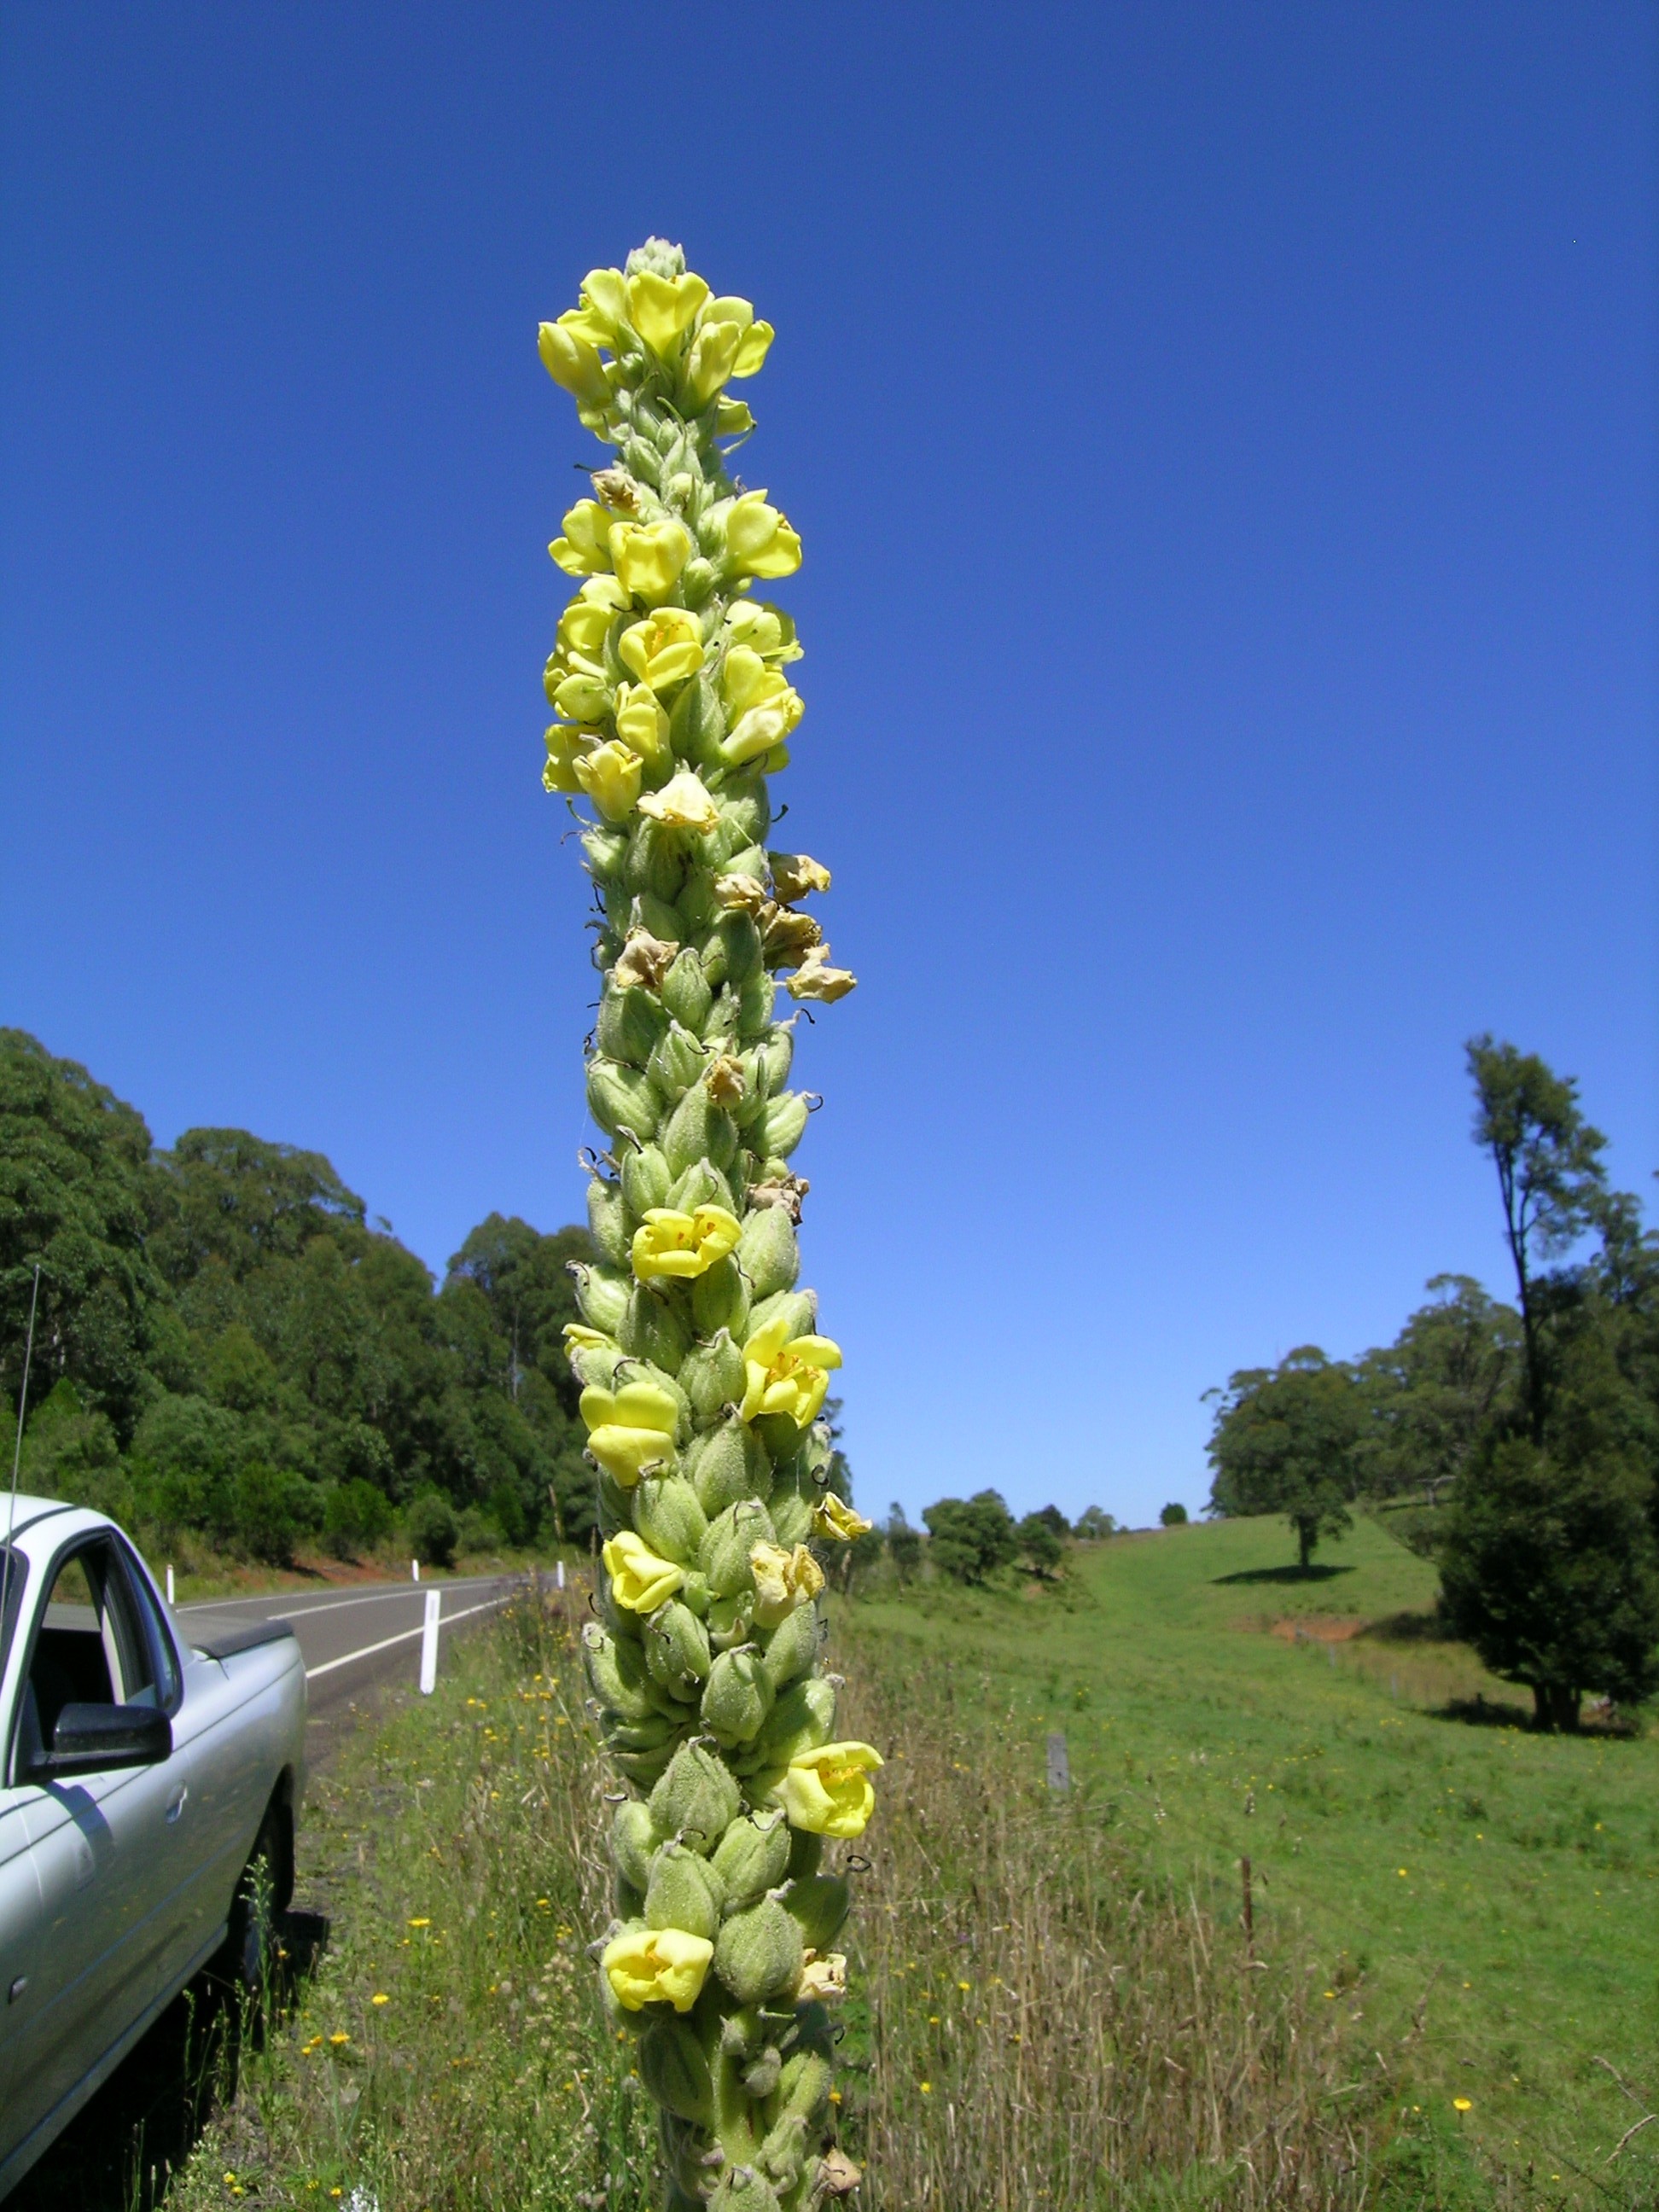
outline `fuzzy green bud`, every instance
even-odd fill
[[[732,1186],[726,1177],[705,1157],[695,1161],[671,1183],[666,1204],[677,1211],[695,1213],[699,1207],[714,1205],[730,1212],[738,1211]]]
[[[763,1446],[750,1427],[735,1415],[699,1441],[687,1469],[704,1511],[713,1520],[734,1502],[770,1492],[770,1468]]]
[[[708,1524],[692,1486],[683,1476],[646,1477],[635,1490],[632,1499],[634,1526],[653,1553],[680,1565],[690,1565],[696,1561]]]
[[[645,1067],[668,1027],[667,1018],[659,1001],[647,990],[633,988],[606,993],[603,998],[595,1034],[599,1051],[614,1059],[636,1067]]]
[[[769,1099],[754,1123],[751,1139],[756,1150],[769,1159],[787,1160],[803,1136],[810,1112],[806,1098],[801,1094],[786,1091]]]
[[[595,1176],[590,1179],[586,1196],[590,1231],[602,1258],[612,1267],[624,1271],[629,1267],[629,1244],[625,1201],[619,1184]]]
[[[772,1706],[774,1692],[759,1656],[751,1648],[744,1647],[720,1653],[712,1662],[700,1706],[703,1725],[727,1748],[750,1744],[762,1728]]]
[[[784,1207],[767,1206],[751,1212],[744,1222],[735,1256],[750,1279],[753,1298],[761,1300],[793,1289],[799,1270],[799,1252],[794,1229]]]
[[[737,1784],[722,1759],[699,1743],[683,1744],[650,1796],[650,1812],[659,1834],[681,1838],[700,1851],[711,1852],[739,1809],[740,1800]]]
[[[666,1206],[672,1181],[665,1156],[655,1144],[627,1147],[622,1158],[621,1172],[622,1188],[629,1212],[638,1219],[652,1208]]]
[[[820,1875],[791,1883],[781,1901],[799,1923],[805,1947],[822,1953],[827,1951],[847,1919],[852,1900],[848,1882],[837,1876]]]
[[[759,2003],[792,1993],[800,1974],[804,1947],[798,1923],[780,1902],[769,1898],[726,1920],[714,1948],[714,1969],[720,1980],[741,2003]]]
[[[744,1815],[730,1825],[714,1852],[713,1863],[725,1883],[726,1909],[733,1912],[755,1904],[784,1881],[788,1863],[790,1843],[788,1826],[782,1814],[763,1812]]]
[[[763,1656],[764,1670],[775,1692],[781,1689],[807,1672],[816,1660],[819,1640],[819,1620],[815,1605],[802,1605],[786,1616],[771,1634]]]
[[[681,1363],[678,1377],[696,1416],[707,1419],[717,1414],[724,1406],[738,1404],[744,1392],[745,1373],[740,1348],[726,1328],[720,1327],[708,1343],[694,1346]]]
[[[646,1620],[641,1642],[646,1665],[653,1680],[674,1697],[690,1704],[699,1695],[698,1686],[708,1675],[711,1665],[710,1643],[706,1627],[690,1607],[675,1598],[661,1607]]]
[[[705,1085],[696,1082],[687,1091],[671,1115],[662,1134],[663,1147],[672,1174],[678,1176],[696,1162],[706,1158],[722,1171],[732,1164],[737,1152],[736,1129],[727,1113],[710,1103]],[[653,1092],[650,1120],[640,1133],[647,1134],[655,1130],[657,1109]],[[641,1077],[634,1079],[649,1093],[651,1087]]]
[[[586,1081],[587,1102],[594,1120],[612,1138],[624,1128],[630,1129],[641,1141],[648,1141],[657,1130],[661,1111],[659,1097],[643,1072],[607,1058],[597,1058],[589,1064]]]
[[[810,2120],[819,2112],[827,2099],[834,2078],[827,2060],[816,2051],[804,2050],[793,2053],[782,2068],[776,2093],[778,2117],[795,2116]]]
[[[700,956],[694,948],[685,945],[676,957],[661,984],[662,1004],[670,1015],[695,1035],[702,1036],[714,996],[704,973]]]
[[[688,1328],[669,1297],[642,1283],[632,1290],[616,1333],[624,1350],[670,1374],[678,1372],[690,1342]]]
[[[720,1877],[700,1853],[681,1843],[667,1842],[658,1850],[652,1863],[646,1893],[644,1917],[647,1926],[655,1929],[676,1929],[706,1940],[712,1940],[720,1923],[726,1893]]]
[[[591,1621],[584,1626],[582,1635],[584,1671],[593,1696],[602,1706],[623,1719],[641,1720],[659,1711],[653,1693],[641,1646],[624,1640],[620,1643],[598,1623]]]
[[[617,1273],[577,1261],[571,1266],[579,1311],[590,1326],[614,1336],[621,1325],[629,1304],[629,1285]]]
[[[769,1764],[786,1766],[791,1759],[833,1740],[836,1702],[835,1687],[824,1678],[816,1675],[795,1681],[778,1696],[755,1749]]]
[[[655,2101],[680,2119],[706,2129],[714,2123],[713,2089],[707,2056],[695,2030],[684,2021],[666,2017],[651,2020],[640,2038],[636,2056],[641,2076]]]
[[[733,1257],[728,1255],[709,1268],[692,1285],[693,1320],[699,1334],[708,1339],[724,1330],[740,1346],[750,1333],[751,1295],[750,1279]],[[742,1397],[741,1375],[734,1397]]]
[[[619,1873],[642,1894],[649,1883],[652,1860],[659,1840],[648,1807],[641,1800],[629,1798],[617,1807],[612,1823],[612,1856]]]
[[[734,1502],[709,1522],[698,1550],[697,1565],[708,1581],[711,1594],[715,1599],[730,1596],[752,1586],[751,1553],[754,1545],[775,1540],[769,1512],[753,1497],[744,1497]]]
[[[675,1103],[702,1075],[707,1063],[707,1050],[696,1036],[677,1022],[671,1022],[650,1055],[646,1072],[667,1105]]]

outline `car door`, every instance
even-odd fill
[[[23,1809],[23,1790],[0,1783],[0,2164],[28,2130],[37,2115],[21,2107],[15,2092],[14,2058],[28,2012],[27,1996],[40,1972],[40,1892]],[[21,1553],[0,1546],[0,1577],[6,1589],[5,1623],[0,1636],[0,1676],[25,1589],[27,1566]]]
[[[40,1953],[46,1969],[25,1994],[14,2060],[15,2092],[40,2116],[50,2111],[144,2013],[159,1993],[179,1948],[189,1852],[187,1757],[63,1779],[31,1779],[28,1766],[51,1740],[58,1713],[66,1702],[155,1704],[165,1695],[148,1635],[114,1539],[103,1532],[74,1542],[46,1570],[46,1601],[37,1612],[13,1742],[11,1778],[19,1790],[40,1895]]]

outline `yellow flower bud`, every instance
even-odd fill
[[[740,1413],[744,1421],[751,1421],[762,1414],[784,1413],[804,1428],[817,1416],[827,1392],[829,1371],[842,1365],[840,1348],[830,1340],[809,1334],[789,1340],[788,1318],[781,1316],[751,1336],[744,1346],[746,1387]]]
[[[619,657],[637,679],[656,691],[684,681],[702,666],[704,654],[700,627],[696,617],[684,609],[664,607],[624,630],[617,646]]]
[[[808,855],[770,852],[768,858],[778,900],[789,904],[814,891],[827,891],[832,884],[830,872]]]
[[[623,685],[617,689],[614,717],[618,737],[653,767],[665,765],[671,756],[668,716],[647,685]]]
[[[732,322],[705,322],[694,338],[687,360],[685,372],[688,392],[693,410],[701,410],[720,391],[731,375],[744,335],[741,328]]]
[[[874,1523],[856,1512],[834,1492],[825,1492],[813,1510],[812,1523],[815,1533],[824,1539],[850,1541],[871,1530]]]
[[[801,565],[801,541],[781,513],[767,503],[764,489],[744,494],[734,503],[726,518],[726,542],[729,562],[738,573],[763,579],[777,579],[793,574]]]
[[[885,1763],[873,1747],[856,1741],[829,1744],[799,1754],[769,1792],[771,1802],[782,1807],[792,1826],[809,1832],[853,1840],[863,1832],[874,1809],[875,1792],[866,1775]]]
[[[739,715],[751,707],[782,694],[789,687],[781,672],[769,665],[757,650],[749,646],[734,643],[729,647],[721,666],[720,691],[723,702],[733,715]]]
[[[618,740],[610,740],[574,760],[574,773],[579,786],[594,802],[604,818],[612,823],[622,823],[632,811],[639,795],[643,767],[641,757]]]
[[[598,665],[613,617],[613,611],[580,593],[568,603],[561,617],[556,635],[557,651],[565,657],[580,656]]]
[[[623,1530],[605,1543],[601,1557],[611,1583],[611,1595],[620,1607],[643,1614],[653,1612],[684,1583],[685,1569],[653,1553],[640,1536],[630,1530]]]
[[[574,793],[582,789],[575,773],[575,763],[588,751],[597,737],[596,732],[556,722],[546,729],[544,736],[548,755],[543,773],[544,789],[551,792]]]
[[[614,1392],[593,1386],[583,1391],[578,1406],[589,1432],[588,1447],[596,1461],[624,1488],[632,1488],[647,1470],[671,1466],[674,1459],[673,1440],[679,1413],[674,1400],[663,1389],[648,1382],[627,1382]]]
[[[837,2002],[845,1997],[847,1988],[847,1960],[844,1954],[832,1953],[821,1955],[809,1948],[805,1953],[800,1978],[794,1994],[797,2004],[815,2001],[828,2003]]]
[[[729,1211],[716,1205],[705,1205],[690,1213],[659,1207],[648,1209],[632,1241],[631,1255],[634,1273],[641,1282],[656,1278],[695,1279],[734,1249],[741,1234],[740,1224]]]
[[[751,707],[738,718],[720,746],[722,756],[734,766],[772,752],[798,726],[805,713],[805,702],[796,690],[786,685],[775,696]]]
[[[713,829],[720,818],[714,801],[695,772],[687,770],[677,775],[659,792],[647,794],[639,801],[640,811],[668,826],[705,832]]]
[[[799,1606],[811,1601],[823,1587],[824,1575],[809,1549],[803,1544],[791,1549],[762,1541],[752,1547],[749,1557],[756,1589],[754,1618],[762,1627],[774,1627]]]
[[[608,548],[617,576],[634,597],[653,605],[671,594],[692,550],[690,536],[680,520],[672,518],[648,526],[623,521],[611,525]]]
[[[574,720],[592,723],[597,721],[611,709],[611,692],[602,675],[580,666],[561,677],[551,690],[552,702],[558,712]]]
[[[558,323],[541,323],[538,332],[538,349],[543,363],[554,380],[586,406],[604,406],[611,397],[599,355],[587,337],[568,326],[562,318]]]
[[[706,281],[690,272],[669,279],[647,270],[641,270],[625,280],[628,319],[644,343],[661,357],[670,356],[709,294]]]
[[[563,516],[562,534],[548,547],[551,557],[566,573],[574,575],[596,574],[610,571],[611,565],[608,542],[613,520],[597,501],[586,499],[579,501]]]
[[[601,1956],[601,1966],[617,2002],[628,2011],[638,2011],[654,2002],[666,2002],[682,2014],[690,2010],[701,1992],[714,1949],[712,1942],[674,1929],[654,1929],[625,1930],[609,1943]]]
[[[785,988],[798,1002],[807,1001],[830,1003],[842,998],[856,988],[856,978],[851,971],[828,965],[830,949],[826,942],[811,947],[805,955],[799,970],[787,979]]]

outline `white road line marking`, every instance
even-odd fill
[[[306,1669],[306,1680],[309,1681],[352,1662],[422,1635],[423,1632],[423,1623],[351,1653]],[[511,1593],[505,1594],[441,1619],[441,1627],[447,1627],[465,1619],[506,1602]]]
[[[396,1598],[407,1598],[412,1593],[409,1585],[352,1597],[337,1598],[300,1596],[297,1603],[284,1604],[285,1593],[268,1594],[264,1597],[217,1601],[196,1601],[173,1609],[177,1615],[198,1611],[219,1612],[232,1605],[264,1604],[276,1605],[283,1617],[300,1615],[368,1602],[387,1601]],[[439,1587],[447,1590],[462,1591],[486,1585],[499,1577],[490,1577],[467,1579]]]

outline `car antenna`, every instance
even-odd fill
[[[13,1553],[12,1540],[21,1465],[21,1451],[33,1347],[41,1267],[38,1261],[34,1267],[24,1365],[20,1392],[13,1474],[7,1527],[3,1571],[0,1571],[0,1663],[3,1662]]]

